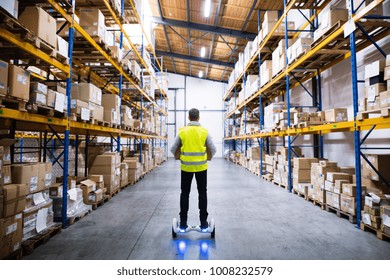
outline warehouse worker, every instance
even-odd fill
[[[198,191],[200,225],[201,229],[209,228],[207,220],[208,215],[207,208],[207,165],[208,153],[210,161],[217,151],[208,132],[208,130],[202,127],[199,122],[200,115],[198,109],[194,108],[189,111],[189,121],[188,125],[180,129],[170,150],[174,154],[176,159],[181,159],[181,176],[180,215],[180,228],[185,229],[188,227],[187,222],[189,203],[189,197],[192,180],[195,173]]]

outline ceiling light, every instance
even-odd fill
[[[205,17],[209,17],[210,16],[211,0],[205,0],[205,4],[204,15]]]
[[[199,75],[198,73],[199,78],[202,78],[203,76],[203,71],[199,71]]]
[[[201,57],[205,57],[205,55],[206,51],[204,45],[201,49]]]

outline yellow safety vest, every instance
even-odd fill
[[[185,126],[179,130],[179,135],[182,144],[180,157],[181,163],[181,170],[188,172],[198,172],[206,170],[208,166],[207,162],[206,141],[208,134],[208,130],[200,126]]]

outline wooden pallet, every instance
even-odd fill
[[[371,232],[375,234],[376,234],[377,238],[381,240],[383,240],[390,241],[390,235],[385,233],[380,229],[376,229],[373,227],[369,225],[365,224],[361,221],[360,225],[360,229],[364,231]]]
[[[96,210],[97,208],[102,206],[107,202],[112,199],[111,198],[109,195],[103,195],[103,199],[100,201],[96,203],[92,203],[91,206],[92,204],[92,210]]]
[[[325,209],[327,212],[331,212],[335,213],[338,217],[343,218],[344,218],[348,219],[350,223],[355,224],[356,224],[356,216],[353,215],[340,210],[334,207],[327,205],[325,205]]]
[[[111,198],[117,195],[121,190],[120,188],[119,188],[115,190],[109,194]]]
[[[52,57],[59,61],[60,62],[65,65],[69,65],[69,59],[68,57],[61,54],[58,50],[54,49],[51,55],[51,57]]]
[[[321,121],[309,121],[307,122],[302,122],[298,123],[297,127],[300,128],[304,128],[312,126],[321,125],[325,123]]]
[[[267,180],[265,181],[272,182],[273,180],[273,174],[264,174],[266,175],[262,175],[262,179]]]
[[[274,180],[271,181],[274,183],[274,184],[286,189],[289,188],[287,186],[283,185],[283,184],[278,182]]]
[[[387,108],[383,108],[374,110],[370,110],[362,112],[358,112],[357,116],[357,120],[361,121],[365,119],[369,119],[372,114],[378,115],[378,114],[382,117],[389,117],[390,115],[390,107],[385,107]]]
[[[36,36],[31,34],[32,33],[27,33],[24,39],[40,50],[49,55],[53,57],[54,49],[55,51],[56,47],[51,45],[40,38]]]
[[[7,95],[0,95],[0,108],[5,107],[5,108],[14,109],[20,111],[27,112],[26,107],[28,100],[20,99],[20,98]]]
[[[68,218],[68,225],[72,225],[76,222],[80,220],[86,216],[92,211],[89,210],[87,211],[86,211],[76,216]]]
[[[308,200],[308,196],[306,194],[302,193],[295,189],[292,189],[292,193],[298,195],[300,197],[305,198],[303,199]]]
[[[309,197],[308,196],[308,201],[314,202],[312,203],[316,206],[320,206],[322,210],[325,210],[326,204],[319,201],[315,199],[313,199]]]
[[[43,244],[47,243],[50,239],[52,237],[62,232],[62,225],[60,224],[55,224],[50,227],[46,229],[42,232],[33,237],[30,238],[22,242],[22,245],[23,255],[30,255],[34,250],[36,248]]]
[[[22,248],[17,249],[15,252],[14,252],[8,256],[2,259],[5,260],[18,260],[22,259],[23,255],[23,251]]]
[[[345,22],[346,21],[338,21],[324,33],[324,34],[311,44],[311,49],[315,48],[318,45],[331,35],[334,32],[342,26]],[[342,34],[338,36],[341,38],[343,38],[343,34]]]
[[[49,107],[45,105],[34,103],[27,103],[26,107],[27,111],[31,113],[38,114],[50,117],[58,117],[63,118],[65,117],[65,113],[58,112],[53,108]]]

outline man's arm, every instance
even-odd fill
[[[173,144],[170,149],[171,153],[175,155],[176,150],[178,149],[181,144],[181,140],[179,136],[176,136],[176,137]]]
[[[211,153],[211,154],[213,158],[216,153],[216,148],[212,140],[212,138],[209,134],[206,139],[206,145]]]

